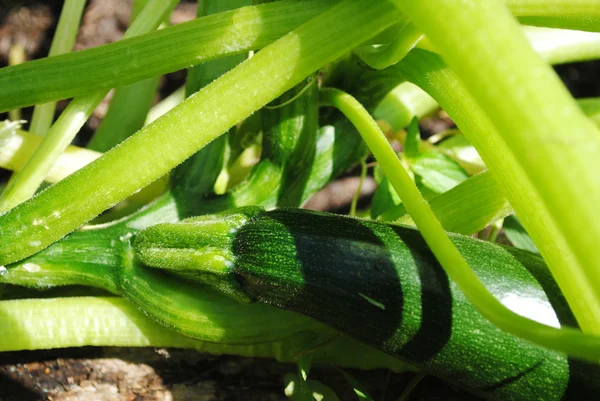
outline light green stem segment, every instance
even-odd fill
[[[266,46],[330,7],[334,0],[291,1],[280,1],[260,6],[247,7],[213,15],[107,45],[49,58],[32,61],[23,65],[0,69],[0,85],[3,89],[0,98],[0,111],[55,100],[84,95],[96,90],[121,86],[202,63],[208,60],[258,49]]]
[[[423,33],[412,24],[407,21],[404,26],[398,33],[396,37],[390,44],[376,47],[370,46],[358,49],[356,52],[362,60],[370,67],[376,69],[384,69],[400,61],[417,43],[423,37]]]
[[[16,172],[20,171],[41,141],[41,137],[19,129],[12,124],[0,124],[0,168],[11,170]],[[55,183],[69,175],[98,158],[101,154],[91,150],[74,146],[68,146],[66,150],[61,155],[46,177],[46,181],[50,183]]]
[[[548,241],[540,242],[535,233],[546,229],[534,223],[525,212],[526,207],[518,197],[508,197],[527,230],[531,233],[583,330],[600,334],[600,269],[600,258],[597,251],[597,240],[600,236],[600,157],[600,131],[587,119],[553,71],[531,48],[514,18],[503,4],[496,0],[474,1],[467,0],[449,1],[393,0],[441,51],[445,59],[487,114],[532,185],[521,190],[538,192],[540,202],[536,207],[547,210],[555,228]],[[568,251],[558,257],[555,252],[555,241],[566,241]],[[498,58],[500,51],[504,57]],[[507,178],[498,176],[501,181]]]
[[[52,43],[48,55],[49,57],[54,56],[72,51],[76,39],[81,18],[86,2],[85,0],[66,0],[63,6]],[[35,106],[29,130],[32,132],[42,136],[46,135],[53,121],[56,106],[56,102],[40,104]]]
[[[153,102],[160,79],[160,77],[153,77],[127,86],[116,88],[107,113],[87,145],[89,149],[101,152],[106,152],[142,127]]]
[[[252,357],[269,357],[284,362],[294,362],[297,351],[294,345],[297,341],[294,336],[278,341],[239,345],[195,340],[163,327],[144,316],[133,304],[119,297],[69,297],[63,298],[14,300],[0,302],[0,324],[3,328],[3,334],[0,338],[0,352],[90,346],[155,347],[165,347],[188,348],[217,355],[228,354]],[[367,369],[388,368],[398,372],[412,369],[409,365],[341,334],[341,336],[329,346],[317,349],[315,353],[315,361],[340,366]],[[321,331],[332,332],[323,326]]]
[[[83,95],[97,89],[116,87],[129,84],[148,78],[196,65],[206,59],[198,58],[198,54],[210,54],[214,57],[246,51],[263,47],[330,6],[332,2],[328,0],[303,0],[300,5],[298,1],[279,1],[259,6],[248,7],[181,24],[137,38],[51,58],[35,60],[24,65],[0,69],[0,85],[2,92],[0,99],[0,111],[61,99]],[[600,7],[592,7],[586,15],[573,17],[593,26],[595,20],[600,28]],[[537,2],[528,15],[536,15],[549,11],[543,3]],[[560,9],[569,8],[572,0],[547,0]],[[548,22],[565,20],[551,13]],[[568,20],[566,24],[555,24],[551,26],[573,28]],[[529,0],[522,0],[523,4],[530,4]],[[95,63],[102,58],[102,64]]]
[[[194,93],[209,83],[234,67],[245,59],[248,54],[242,54],[231,56],[224,58],[215,60],[189,69],[187,74],[186,83],[186,91],[188,96]],[[201,17],[213,14],[217,14],[223,12],[247,6],[251,3],[250,0],[207,0],[200,3],[197,12],[197,17]]]
[[[58,120],[51,128],[30,159],[19,173],[11,181],[0,198],[0,213],[9,210],[32,196],[62,153],[71,142],[79,130],[96,107],[108,92],[107,90],[98,90],[87,95],[75,98],[61,115]],[[156,0],[147,5],[142,11],[139,16],[125,34],[124,38],[138,35],[156,29],[177,3],[177,0]]]
[[[526,16],[543,16],[548,17],[552,16],[571,17],[588,17],[597,16],[600,9],[600,0],[504,0],[506,4],[515,15]]]
[[[399,18],[393,6],[387,2],[373,3],[369,0],[344,0],[262,50],[253,57],[221,77],[153,123],[145,127],[136,134],[89,165],[25,203],[0,216],[0,266],[19,260],[49,245],[124,198],[160,177],[236,123],[295,85],[311,73],[391,26]]]
[[[519,20],[524,24],[551,27],[600,32],[600,0],[504,0],[513,13],[519,16]]]
[[[149,111],[146,119],[143,125],[148,125],[169,111],[177,105],[184,101],[186,89],[185,85],[180,87],[168,96],[153,106]]]
[[[96,93],[74,99],[62,114],[22,168],[11,180],[0,198],[0,212],[5,212],[33,195],[72,140],[97,105],[104,97],[106,93]]]
[[[24,63],[26,60],[26,55],[24,46],[18,43],[14,43],[10,48],[8,58],[8,62],[10,66],[18,65]],[[21,121],[21,109],[17,107],[8,111],[9,120],[16,121]]]
[[[88,148],[100,152],[106,152],[141,128],[153,103],[160,79],[160,75],[125,86],[116,88],[108,110],[106,114],[87,145]],[[130,20],[134,21],[147,4],[148,0],[135,0],[132,5],[132,11]]]
[[[570,328],[556,329],[521,316],[508,309],[489,292],[473,271],[447,235],[431,208],[405,169],[383,133],[364,107],[350,95],[340,90],[327,88],[321,91],[321,98],[324,103],[338,108],[352,123],[356,127],[406,207],[433,253],[448,274],[474,306],[491,322],[500,328],[510,333],[543,346],[586,359],[600,359],[600,337],[583,334],[578,330]]]

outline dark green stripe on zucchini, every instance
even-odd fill
[[[302,210],[276,210],[258,213],[235,232],[232,243],[233,265],[226,268],[227,272],[235,274],[246,296],[264,303],[310,316],[392,355],[493,399],[514,401],[537,400],[600,400],[600,366],[573,360],[564,355],[535,345],[499,330],[479,314],[447,276],[430,251],[418,231],[410,228]],[[482,280],[499,300],[517,312],[548,323],[574,324],[573,316],[540,256],[453,234],[452,239]],[[172,231],[172,225],[163,225],[163,229]]]

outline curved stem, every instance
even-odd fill
[[[0,129],[0,167],[4,169],[15,171],[20,171],[41,141],[41,137],[19,129],[15,128],[4,127],[4,129]],[[56,183],[101,156],[101,153],[95,152],[91,150],[74,146],[68,146],[64,153],[62,153],[46,177],[45,181],[52,183]]]
[[[411,49],[415,47],[417,43],[422,39],[423,33],[408,21],[391,43],[382,47],[374,47],[370,46],[365,48],[360,48],[355,51],[363,61],[370,67],[376,69],[383,69],[395,64],[405,57]]]
[[[66,53],[71,52],[75,43],[81,18],[86,1],[84,0],[65,0],[48,55],[50,57]],[[56,106],[56,102],[48,102],[50,103],[39,104],[35,106],[33,113],[29,130],[37,135],[44,136],[52,124]]]
[[[438,260],[448,274],[474,306],[489,320],[503,330],[538,344],[584,359],[596,361],[600,358],[600,337],[586,335],[575,329],[569,328],[556,329],[524,317],[515,313],[506,307],[491,294],[470,267],[450,239],[428,204],[419,191],[376,123],[365,109],[350,95],[339,90],[330,88],[322,90],[322,101],[339,109],[357,128],[405,205],[427,243]]]
[[[406,1],[392,0],[421,29],[442,53],[444,58],[489,117],[506,148],[513,155],[521,174],[527,176],[530,185],[520,189],[539,193],[535,208],[548,210],[546,216],[554,230],[547,231],[548,240],[536,243],[567,299],[583,330],[600,334],[600,259],[597,250],[597,240],[600,236],[600,177],[597,173],[600,169],[600,132],[581,111],[574,100],[552,70],[531,48],[508,8],[497,1],[459,1],[447,2],[412,0]],[[530,234],[547,229],[531,222],[535,217],[527,214],[528,205],[523,205],[522,198],[509,193],[508,198]],[[564,254],[556,255],[555,245],[559,241],[566,245]],[[503,181],[507,178],[497,174],[496,179]]]

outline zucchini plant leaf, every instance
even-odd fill
[[[387,178],[381,171],[378,165],[374,169],[374,177],[377,184],[377,187],[374,193],[371,206],[371,218],[375,219],[387,211],[396,207],[401,204],[401,201]]]
[[[407,133],[405,145],[404,149],[404,153],[407,158],[414,158],[420,155],[420,145],[421,139],[419,127],[418,122],[418,118],[414,117],[409,125],[407,129]]]
[[[312,394],[312,392],[307,382],[300,375],[294,374],[286,374],[284,377],[284,382],[285,388],[284,392],[287,397],[294,401],[316,401]]]
[[[352,376],[344,371],[340,369],[338,369],[344,376],[353,388],[357,396],[359,401],[373,401],[373,398],[368,394],[363,385],[359,382]]]
[[[596,125],[600,125],[600,98],[594,98],[577,99],[578,104],[582,110]]]
[[[513,212],[512,208],[504,196],[495,179],[487,172],[483,172],[467,179],[449,191],[436,196],[430,200],[430,205],[446,231],[469,235],[481,230],[487,226]],[[397,220],[407,212],[401,204],[380,215],[382,221],[392,221]]]
[[[503,225],[504,233],[513,246],[517,248],[529,251],[535,253],[540,253],[533,241],[527,233],[516,215],[511,215],[506,218]]]
[[[476,150],[464,135],[460,134],[456,134],[440,142],[435,148],[455,161],[470,175],[473,175],[484,171],[486,168],[485,164]]]
[[[301,377],[295,374],[286,374],[284,377],[285,389],[285,393],[288,398],[293,401],[339,401],[339,398],[332,389],[319,381],[315,380],[310,380],[306,381],[306,389],[308,389],[309,393],[304,392],[299,390],[298,384],[303,381]]]
[[[413,117],[421,118],[439,108],[437,102],[429,95],[419,87],[407,81],[401,83],[385,95],[378,105],[374,108],[373,115],[376,120],[383,120],[387,122],[393,131],[398,131],[405,128],[410,122]]]
[[[456,162],[445,155],[435,150],[428,150],[411,159],[411,168],[414,173],[419,176],[423,186],[438,194],[446,192],[468,178],[467,172]]]

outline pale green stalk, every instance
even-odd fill
[[[552,16],[571,17],[590,17],[597,16],[600,9],[600,0],[503,0],[506,4],[515,15],[522,16],[543,16],[548,17]]]
[[[397,131],[406,127],[414,117],[421,118],[431,113],[439,108],[436,101],[419,87],[409,82],[402,82],[389,92],[379,103],[373,111],[373,115],[376,119],[380,119],[384,120],[391,125],[392,130]]]
[[[600,334],[600,285],[600,261],[596,241],[600,236],[600,177],[597,173],[600,169],[600,132],[585,116],[549,66],[533,51],[508,8],[496,0],[465,0],[451,1],[393,0],[442,52],[449,65],[464,82],[465,86],[487,113],[518,163],[519,170],[529,178],[531,186],[523,187],[521,191],[533,191],[539,194],[536,209],[547,209],[547,220],[541,225],[534,222],[535,217],[527,214],[522,198],[509,193],[508,198],[534,239],[569,303],[583,330]],[[555,248],[558,241],[565,242],[566,247],[560,255],[556,255]],[[548,240],[541,242],[538,232],[545,232]],[[499,180],[506,180],[506,176],[496,175]]]
[[[160,81],[160,77],[153,77],[127,86],[116,88],[110,103],[108,111],[106,115],[94,133],[87,146],[91,149],[101,152],[107,151],[119,143],[138,130],[143,126],[153,102]]]
[[[516,160],[498,134],[487,116],[451,70],[447,68],[438,56],[425,51],[415,51],[396,66],[402,74],[416,84],[420,86],[433,96],[448,113],[472,144],[476,148],[505,194],[510,198],[519,198],[521,204],[525,206],[524,210],[529,219],[546,230],[538,230],[535,234],[540,241],[553,241],[549,234],[554,230],[553,223],[546,209],[538,207],[541,201],[537,192],[529,190],[524,192],[523,188],[531,188],[531,183],[524,173],[519,169]],[[565,242],[559,238],[553,245],[554,257],[559,258],[563,253],[569,251]]]
[[[11,170],[16,172],[20,171],[30,157],[41,141],[41,137],[15,128],[9,129],[0,129],[0,168]],[[61,154],[57,161],[47,174],[45,181],[51,183],[56,183],[101,156],[100,153],[87,149],[74,146],[68,146],[65,151]]]
[[[32,61],[20,66],[0,69],[0,86],[2,90],[0,98],[0,111],[81,95],[97,89],[117,87],[198,64],[207,58],[197,56],[209,54],[211,58],[257,49],[265,46],[313,16],[331,6],[332,0],[305,0],[301,2],[295,1],[274,2],[261,6],[249,7],[181,24],[137,38],[54,57]],[[589,22],[591,18],[600,21],[600,7],[591,10],[588,16],[574,17]],[[570,0],[561,0],[561,4],[569,4]],[[540,6],[539,12],[546,11],[546,7]],[[556,27],[573,28],[563,24]],[[552,15],[551,20],[559,18]],[[122,62],[127,57],[128,63]],[[101,58],[102,64],[96,63]]]
[[[203,172],[201,179],[194,179],[194,189],[199,193],[212,193],[216,183],[226,161],[227,155],[227,146],[230,133],[235,131],[235,125],[227,132],[201,149],[187,162],[174,171],[175,175],[185,174],[192,168]],[[188,70],[185,84],[186,96],[190,96],[239,64],[247,58],[247,52],[210,61],[193,67]],[[250,0],[205,0],[198,5],[197,14],[198,18],[209,15],[237,9],[250,4]]]
[[[66,0],[63,5],[52,43],[48,55],[49,57],[70,52],[73,48],[76,39],[81,18],[86,2],[85,0]],[[29,129],[32,132],[42,136],[46,135],[53,121],[56,106],[56,102],[48,102],[50,103],[40,104],[35,106]]]
[[[358,201],[361,195],[362,190],[367,173],[367,167],[366,158],[361,161],[361,172],[358,186],[355,192],[351,201],[349,216],[356,216]]]
[[[423,237],[435,256],[449,276],[481,314],[498,327],[510,333],[543,346],[583,359],[595,361],[600,360],[600,337],[587,335],[576,329],[570,328],[554,328],[522,316],[510,310],[491,294],[470,267],[448,236],[441,224],[400,161],[383,133],[364,107],[350,95],[339,90],[327,88],[321,91],[323,104],[335,106],[348,118],[357,129],[365,141],[414,221]]]
[[[600,59],[600,33],[568,30],[531,27],[524,26],[523,29],[528,39],[538,54],[547,62],[551,64],[557,64]],[[373,112],[374,118],[386,120],[395,131],[404,128],[415,115],[420,118],[432,112],[438,107],[436,102],[425,92],[409,82],[402,82],[385,96]],[[583,111],[599,125],[600,107],[596,107],[600,102],[592,99],[584,100],[579,98],[578,102]],[[418,46],[434,52],[435,48],[428,48],[428,44],[422,41]]]
[[[600,1],[596,0],[506,0],[507,4],[513,13],[518,16],[520,21],[525,24],[530,25],[590,31],[600,32],[600,16],[598,13],[600,9]]]
[[[88,148],[101,152],[107,151],[141,128],[153,103],[160,80],[160,76],[155,76],[129,85],[116,88],[112,98],[107,112],[96,130],[87,145]],[[134,22],[149,0],[135,0],[132,5],[132,11],[130,20]],[[161,27],[165,26],[164,21]]]
[[[184,101],[185,97],[185,86],[182,86],[176,90],[151,108],[143,125],[147,125],[153,122],[160,117],[165,114],[179,104]]]
[[[32,196],[43,181],[45,177],[60,155],[72,140],[96,107],[107,94],[108,90],[100,90],[74,99],[52,127],[23,169],[14,177],[0,197],[0,212],[9,210]],[[156,29],[177,3],[179,0],[156,0],[147,5],[142,11],[140,15],[125,34],[124,38],[135,36]]]
[[[523,31],[531,44],[540,57],[548,63],[553,64],[559,64],[580,61],[594,60],[600,58],[600,33],[560,29],[534,27],[524,26]]]
[[[371,46],[360,48],[355,51],[363,61],[370,67],[376,69],[384,69],[400,61],[411,49],[415,47],[417,43],[423,37],[423,33],[409,22],[405,24],[391,43],[387,45],[377,46]]]
[[[160,177],[235,124],[298,83],[308,75],[391,26],[398,18],[395,8],[388,2],[373,3],[369,0],[344,0],[260,51],[256,55],[213,82],[202,90],[89,165],[0,217],[0,266],[19,260],[49,245],[116,203]]]
[[[248,55],[243,53],[219,59],[190,68],[186,80],[186,95],[188,96],[196,92],[204,86],[242,62]],[[222,12],[228,11],[245,6],[250,5],[251,0],[205,0],[198,3],[197,17],[201,17]]]
[[[14,43],[10,48],[8,56],[8,64],[12,66],[24,63],[26,60],[25,48],[20,43]],[[8,111],[8,115],[10,120],[15,121],[21,121],[21,108],[16,108]]]
[[[110,297],[75,297],[0,301],[0,324],[3,328],[3,334],[0,338],[0,352],[90,346],[151,347],[169,347],[194,349],[198,351],[218,355],[228,354],[252,357],[269,357],[284,362],[293,362],[295,355],[295,336],[280,341],[246,345],[225,344],[199,341],[182,335],[160,325],[149,319],[132,304],[123,298]],[[319,362],[363,369],[389,368],[397,372],[411,370],[411,367],[392,357],[345,336],[341,335],[331,346],[320,348],[315,353],[315,360]],[[322,326],[323,331],[328,332],[332,330]],[[282,314],[289,313],[281,310]]]

